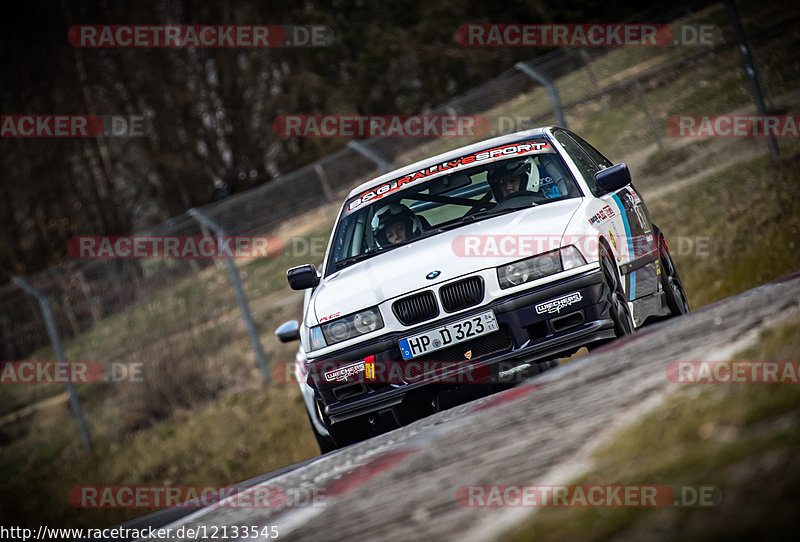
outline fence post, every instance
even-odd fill
[[[546,88],[549,96],[557,124],[564,128],[568,127],[563,113],[563,109],[560,100],[559,94],[555,84],[525,63],[519,62],[515,64],[515,68],[521,71],[541,84]]]
[[[270,375],[265,356],[255,324],[252,317],[242,283],[238,268],[230,257],[226,257],[225,261],[236,297],[247,328],[250,340],[255,353],[257,365],[260,370],[262,377],[262,381],[266,383],[270,381]],[[188,214],[201,224],[207,227],[217,235],[221,236],[225,236],[226,234],[222,227],[195,207],[188,210]]]
[[[318,177],[320,181],[326,201],[326,203],[329,203],[335,199],[330,184],[329,180],[325,171],[323,167],[318,163],[314,165],[314,170]]]
[[[766,107],[755,67],[752,58],[752,51],[743,28],[735,5],[733,0],[724,0],[739,48],[741,58],[750,88],[751,94],[755,103],[758,113],[764,118],[767,114]],[[779,157],[779,149],[776,137],[767,137],[766,140],[772,162],[777,164]]]
[[[43,315],[50,340],[58,362],[60,366],[59,373],[64,367],[60,365],[67,362],[60,338],[47,297],[22,277],[15,277],[11,280],[38,301]],[[78,425],[84,448],[88,451],[92,451],[93,447],[88,427],[73,383],[68,378],[65,383],[68,392],[70,404]],[[67,367],[63,374],[70,374]]]
[[[355,141],[351,141],[346,145],[377,165],[381,173],[384,174],[389,172],[389,163],[383,156],[359,142]]]

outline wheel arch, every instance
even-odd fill
[[[605,247],[609,254],[613,265],[616,270],[618,279],[621,285],[623,291],[626,297],[626,301],[629,305],[630,308],[633,302],[630,299],[630,286],[628,283],[627,275],[623,273],[618,261],[618,255],[613,248],[613,244],[609,242],[606,236],[601,233],[598,240],[598,262],[601,266],[600,249],[601,245]]]

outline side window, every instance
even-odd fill
[[[597,197],[603,194],[603,190],[598,185],[595,178],[595,174],[603,168],[583,150],[584,149],[564,131],[558,131],[554,133],[555,139],[562,145],[575,163],[590,189],[593,195]]]
[[[574,134],[570,134],[570,138],[575,140],[581,147],[596,163],[600,165],[600,169],[604,169],[613,165],[614,164],[592,146],[580,137]]]

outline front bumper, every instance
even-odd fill
[[[505,297],[448,318],[426,323],[415,328],[393,333],[322,359],[308,360],[309,382],[316,390],[325,405],[325,413],[332,423],[397,407],[403,402],[406,394],[423,386],[473,382],[490,382],[502,371],[523,363],[551,359],[568,354],[589,343],[614,337],[613,322],[609,319],[602,272],[599,268]],[[429,359],[442,359],[439,372],[412,379],[405,378],[395,381],[372,382],[358,374],[344,382],[328,382],[323,378],[324,368],[332,363],[349,364],[374,356],[374,364],[380,374],[390,374],[402,357],[398,345],[400,338],[438,328],[446,323],[464,318],[487,309],[494,311],[500,330],[493,333],[429,355]],[[541,304],[569,295],[580,300],[548,313]]]

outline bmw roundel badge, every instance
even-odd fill
[[[435,279],[437,277],[441,274],[441,271],[437,270],[434,270],[426,275],[426,279],[431,280]]]

